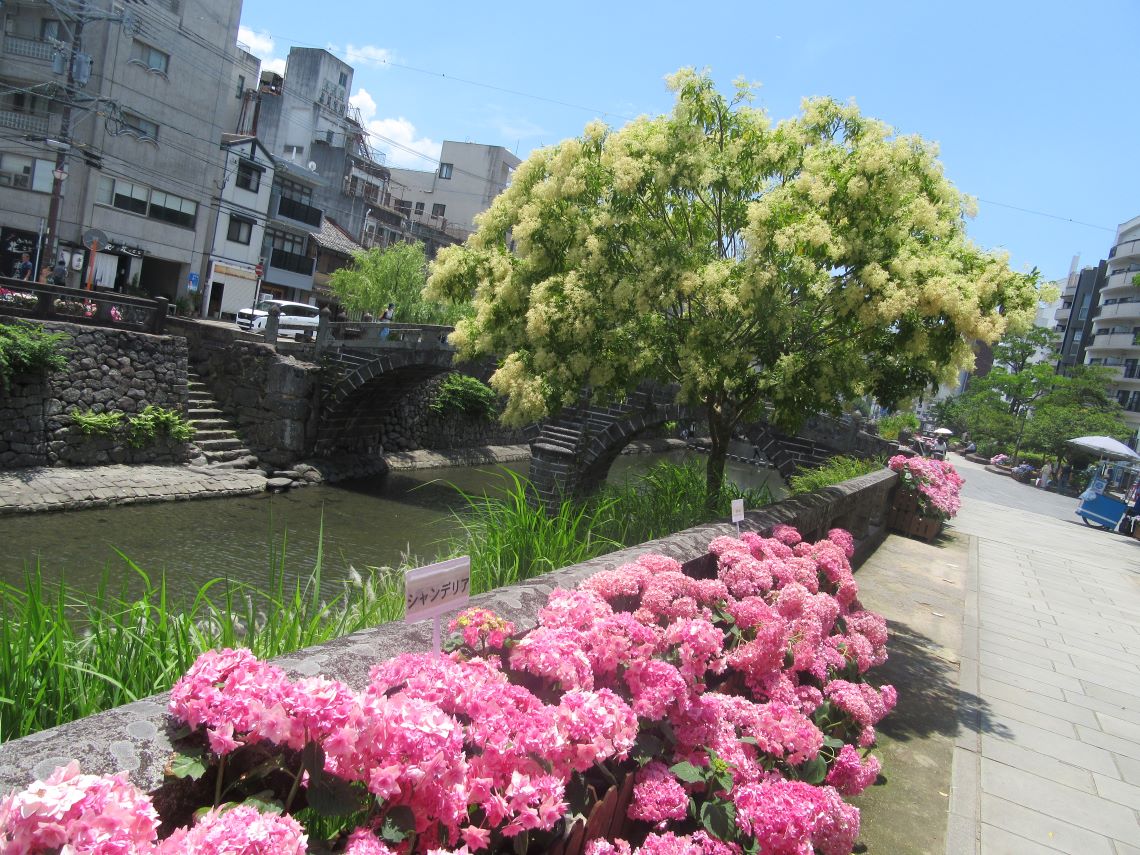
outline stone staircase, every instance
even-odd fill
[[[246,469],[258,467],[258,459],[244,444],[232,423],[225,415],[200,376],[193,372],[188,372],[189,401],[187,415],[187,420],[195,429],[194,443],[206,459],[206,464],[213,468]]]
[[[823,465],[835,452],[811,440],[796,436],[790,436],[774,429],[767,424],[753,441],[758,445],[762,454],[785,479],[799,470],[813,468]]]

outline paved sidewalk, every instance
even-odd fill
[[[72,468],[36,468],[0,472],[0,515],[138,503],[240,495],[265,491],[266,477],[260,470],[209,469],[181,466],[113,465],[98,467]]]
[[[961,512],[953,522],[954,531],[969,537],[970,558],[962,636],[961,723],[955,751],[946,853],[1080,853],[1084,855],[1140,853],[1140,541],[1083,526],[1074,513],[1076,500],[1042,493],[954,456],[953,462],[967,479]]]

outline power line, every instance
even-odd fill
[[[1107,227],[1077,220],[1050,213],[991,200],[984,199],[977,197],[980,202],[1035,215],[1049,218],[1087,227],[1111,232],[1115,233],[1115,228]]]

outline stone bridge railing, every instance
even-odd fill
[[[127,772],[134,784],[149,792],[162,784],[164,765],[172,754],[171,729],[165,713],[168,695],[164,693],[0,746],[0,794],[46,776],[56,767],[76,758],[87,774]],[[846,527],[856,538],[855,567],[862,563],[886,537],[885,519],[899,476],[887,469],[809,494],[802,495],[747,513],[741,529],[764,533],[781,523],[797,527],[809,541],[821,538],[831,527]],[[736,528],[727,522],[704,525],[562,569],[518,584],[473,597],[469,605],[492,609],[524,630],[534,627],[538,613],[555,587],[570,588],[597,572],[619,566],[649,552],[666,554],[684,563],[686,572],[701,576],[710,573],[708,543],[716,536],[735,534]],[[275,660],[293,678],[323,674],[360,690],[366,683],[371,665],[399,653],[431,650],[431,621],[409,624],[393,622],[312,647]]]
[[[16,317],[131,330],[159,334],[163,332],[168,310],[168,301],[164,298],[150,299],[130,296],[114,292],[81,289],[44,284],[4,277],[0,277],[0,312]]]

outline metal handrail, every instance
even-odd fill
[[[0,314],[42,320],[53,320],[71,323],[137,330],[158,334],[163,331],[169,301],[161,297],[154,299],[136,297],[117,293],[52,285],[0,276]]]

